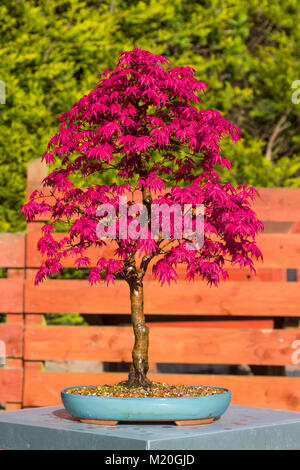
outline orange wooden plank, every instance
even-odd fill
[[[180,330],[171,326],[153,327],[149,323],[150,335],[149,360],[153,362],[220,364],[284,365],[294,365],[293,358],[295,341],[300,341],[300,329],[268,330],[228,328],[208,328],[182,327]],[[26,328],[24,341],[25,345],[24,356],[26,360],[92,360],[118,362],[122,361],[130,362],[134,342],[133,331],[131,327],[114,326],[88,327],[66,326],[32,326]]]
[[[43,161],[39,158],[31,160],[30,160],[27,165],[27,187],[35,189],[41,186],[42,182],[43,179],[47,176],[48,172],[48,167],[45,161]]]
[[[286,281],[286,269],[278,269],[259,267],[256,266],[256,273],[252,273],[247,269],[241,269],[238,267],[225,267],[229,277],[228,280],[231,281],[260,282],[261,281],[265,282],[268,281]],[[182,265],[177,265],[179,266],[175,269],[177,274],[177,281],[181,281],[186,280],[186,268]],[[150,266],[143,280],[155,280],[155,277],[152,272],[151,265]]]
[[[43,263],[43,258],[40,252],[38,251],[37,246],[38,241],[41,237],[41,231],[34,232],[28,233],[27,237],[26,254],[26,264],[27,268],[33,268],[38,267]],[[114,257],[114,251],[117,247],[116,243],[108,241],[107,246],[99,247],[92,247],[87,250],[85,256],[88,256],[91,260],[91,265],[95,266],[99,258],[103,257],[110,258]],[[71,256],[61,261],[64,267],[74,267],[74,262],[76,258]],[[67,235],[63,233],[55,233],[54,236],[55,240],[59,241]]]
[[[263,254],[263,261],[255,262],[255,265],[258,270],[273,269],[296,268],[300,265],[300,234],[292,233],[287,233],[283,234],[259,234],[257,238],[257,244]],[[28,268],[38,267],[43,263],[43,258],[37,248],[38,241],[41,236],[40,230],[37,232],[28,233],[27,237],[26,258],[26,263]],[[115,243],[108,242],[107,247],[97,248],[90,248],[86,253],[91,260],[91,265],[94,266],[100,257],[105,257],[109,258],[114,256],[113,254],[116,247]],[[228,266],[232,275],[235,273],[241,273],[241,278],[249,275],[249,270],[242,270]],[[70,257],[63,260],[63,265],[67,267],[74,266],[74,258]],[[63,239],[64,233],[58,233],[53,237],[57,240]],[[179,266],[179,271],[185,272],[185,268]]]
[[[258,268],[255,273],[250,273],[249,270],[242,270],[236,266],[232,268],[226,269],[228,273],[229,277],[228,281],[236,281],[255,282],[264,281],[262,282],[271,281],[286,281],[286,269]],[[177,277],[177,281],[182,281],[186,280],[186,270],[184,266],[180,265],[176,269]],[[36,268],[30,268],[26,270],[26,279],[35,279],[36,274],[39,270]],[[151,264],[150,264],[143,281],[156,280],[154,274],[153,275]],[[299,282],[300,281],[300,277],[298,277]]]
[[[51,372],[45,372],[27,367],[31,363],[25,362],[24,379],[24,391],[23,406],[48,406],[59,404],[61,404],[60,391],[66,387],[76,385],[94,384],[98,383],[109,384],[113,384],[123,380],[127,380],[128,374],[124,373],[104,373],[100,374],[90,373],[73,373]]]
[[[145,309],[146,313],[160,313],[202,315],[271,316],[299,316],[300,292],[297,283],[271,282],[257,283],[229,282],[221,283],[219,287],[210,287],[205,283],[200,281],[196,282],[187,282],[181,281],[169,286],[161,286],[150,281],[145,286]]]
[[[39,234],[39,238],[42,234],[41,230],[44,224],[43,222],[30,222],[28,223],[27,224],[27,237],[28,239],[28,235],[32,233],[36,233]],[[27,244],[28,243],[26,239],[26,246]]]
[[[286,269],[279,269],[265,268],[260,266],[260,263],[256,263],[255,267],[256,271],[255,273],[251,273],[246,269],[241,269],[237,267],[235,268],[225,268],[228,274],[228,280],[231,281],[262,282],[268,282],[272,281],[275,282],[282,281],[282,282],[286,281]]]
[[[26,189],[26,199],[28,200],[33,191],[37,188],[38,189],[42,191],[43,195],[43,197],[35,197],[38,202],[46,198],[48,203],[52,205],[56,202],[56,200],[53,196],[52,194],[53,190],[47,187],[46,188],[42,188],[39,186],[38,188],[33,186],[31,189],[31,187]],[[137,204],[142,202],[142,193],[140,190],[136,190],[134,196],[134,200]],[[126,190],[123,195],[123,197],[127,197],[127,200],[132,200],[132,194],[131,192]],[[57,190],[55,193],[56,197],[60,197],[60,194]],[[84,190],[87,188],[82,188],[80,189]],[[165,194],[163,190],[161,194]],[[155,194],[158,195],[158,193]],[[62,195],[63,197],[63,192]]]
[[[291,229],[291,233],[295,233],[299,234],[300,232],[300,222],[296,222],[292,225]]]
[[[11,410],[17,410],[22,408],[22,407],[21,403],[6,403],[5,409],[8,411]]]
[[[24,267],[25,259],[25,233],[0,233],[0,266],[2,267],[11,268]]]
[[[7,313],[21,313],[23,310],[23,279],[7,279],[3,278],[5,279],[0,279],[0,312]]]
[[[11,323],[7,324],[3,323],[0,323],[0,341],[3,341],[5,345],[5,349],[6,357],[14,357],[14,358],[22,356],[22,349],[23,329],[22,324],[15,324]]]
[[[178,375],[172,374],[148,374],[151,380],[174,384],[202,385],[217,386],[228,388],[232,391],[232,403],[234,404],[300,411],[300,378],[290,377],[235,376],[225,375],[194,375],[182,374]],[[25,370],[25,375],[24,406],[48,406],[61,404],[60,392],[64,387],[72,386],[98,384],[113,384],[118,382],[127,378],[127,374],[117,373],[89,374],[79,373],[66,373],[44,372],[33,370]]]
[[[51,280],[37,287],[34,285],[32,279],[25,281],[25,304],[26,313],[103,313],[130,313],[129,290],[128,285],[124,282],[120,281],[116,282],[114,286],[99,286],[94,289],[89,285],[88,281],[69,280]]]
[[[299,212],[300,200],[300,188],[257,188],[259,192],[259,196],[251,205],[252,208],[256,213],[259,219],[263,221],[289,222],[299,222],[300,218]],[[34,189],[34,187],[30,187],[26,192],[27,200]],[[140,202],[141,198],[137,191],[135,195],[136,202]],[[44,196],[49,196],[50,192],[48,189],[43,189]],[[47,216],[43,215],[37,218],[37,220],[47,220]],[[47,197],[47,201],[51,202],[51,198]],[[128,198],[131,199],[131,198],[128,194]]]
[[[8,368],[13,369],[19,368],[23,368],[23,359],[21,358],[8,358],[7,360],[7,364]]]
[[[30,269],[26,269],[26,279],[29,280],[33,280],[34,282],[37,273],[38,271],[38,269],[36,268],[32,269],[32,268]]]
[[[22,369],[18,367],[17,368],[11,367],[6,368],[0,368],[0,401],[9,402],[21,402],[22,398]]]
[[[260,220],[267,221],[300,221],[300,215],[299,209],[300,205],[300,188],[257,188],[261,197],[256,199],[252,207]]]
[[[174,284],[161,286],[156,281],[145,281],[144,286],[145,300],[145,314],[202,315],[271,316],[300,316],[300,291],[298,283],[272,282],[257,283],[251,282],[224,282],[218,287],[210,287],[203,281],[190,282],[180,281]],[[88,281],[70,280],[50,280],[35,288],[32,280],[26,280],[25,311],[29,313],[62,313],[129,314],[130,310],[128,285],[123,281],[118,281],[113,285],[90,286]]]
[[[261,220],[288,221],[299,221],[299,216],[297,217],[300,200],[300,192],[299,188],[257,188],[259,195],[252,204],[252,206]],[[141,202],[141,195],[140,191],[135,191],[135,198],[136,202]],[[43,194],[48,198],[50,195],[50,188],[43,188]],[[35,183],[29,186],[37,186],[41,179],[42,178],[35,178]],[[31,194],[32,190],[30,187],[27,191],[27,195]],[[131,192],[126,194],[128,199],[131,199]],[[164,194],[165,190],[160,193]]]
[[[256,263],[257,268],[297,268],[300,263],[300,234],[295,233],[277,234],[266,234],[262,233],[257,236],[257,245],[263,253],[263,262],[260,261]]]

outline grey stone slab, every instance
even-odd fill
[[[218,450],[226,449],[243,450],[277,450],[300,449],[300,412],[231,405],[223,416],[218,420],[210,424],[204,425],[177,426],[171,423],[120,423],[115,426],[110,426],[80,423],[69,415],[62,406],[34,408],[12,411],[0,412],[0,449],[48,449],[52,450],[61,449],[69,450],[73,449],[88,450],[98,449],[111,450]]]

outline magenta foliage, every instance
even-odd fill
[[[58,161],[58,166],[44,179],[43,185],[50,188],[51,197],[42,191],[35,191],[28,202],[22,209],[28,222],[45,213],[52,223],[45,225],[37,247],[46,258],[36,277],[36,284],[62,270],[62,260],[73,255],[76,268],[89,267],[91,262],[86,252],[91,246],[103,247],[108,241],[98,239],[96,231],[98,221],[97,210],[100,204],[111,203],[117,209],[120,195],[130,194],[129,207],[133,203],[135,194],[141,191],[151,192],[157,204],[194,204],[203,204],[205,208],[204,220],[205,234],[203,247],[198,250],[187,250],[185,239],[169,240],[146,238],[116,238],[117,248],[113,259],[100,258],[96,267],[90,268],[90,284],[100,281],[113,282],[117,274],[126,275],[127,260],[135,256],[144,267],[154,257],[153,271],[162,283],[176,280],[176,265],[185,263],[187,279],[194,279],[196,275],[214,285],[227,277],[225,261],[254,270],[253,258],[263,257],[255,242],[256,233],[264,228],[250,207],[257,193],[254,189],[245,185],[235,188],[230,184],[222,183],[216,169],[217,165],[230,168],[231,163],[220,154],[220,140],[227,135],[234,143],[241,137],[239,129],[228,121],[217,111],[202,109],[200,96],[208,87],[194,77],[195,71],[190,67],[169,68],[166,58],[135,48],[132,52],[121,52],[117,67],[103,72],[95,89],[78,101],[70,110],[59,117],[60,129],[51,139],[43,157],[49,165]],[[72,176],[80,174],[83,178],[95,173],[101,177],[106,170],[114,170],[118,184],[106,185],[97,184],[83,189],[74,187]],[[54,240],[55,224],[62,219],[69,222],[69,230],[61,241]]]

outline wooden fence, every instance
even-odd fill
[[[231,388],[233,395],[232,403],[237,404],[300,411],[300,376],[287,376],[287,366],[300,367],[300,300],[299,277],[300,255],[300,189],[275,188],[271,189],[262,188],[254,208],[265,225],[265,232],[258,237],[258,244],[264,255],[264,262],[257,265],[257,276],[250,275],[246,270],[230,269],[230,280],[212,289],[202,281],[186,282],[180,270],[178,283],[161,288],[149,272],[145,281],[145,311],[150,331],[150,379],[176,384],[205,384]],[[32,280],[41,260],[36,244],[40,234],[41,222],[29,223],[27,233],[0,233],[0,267],[6,268],[7,277],[0,279],[0,313],[6,314],[5,322],[0,324],[0,344],[6,348],[6,365],[0,368],[0,401],[7,409],[60,404],[60,389],[73,385],[116,382],[126,378],[127,372],[113,372],[113,363],[129,363],[133,344],[133,335],[129,320],[130,307],[128,285],[118,280],[114,286],[89,287],[88,281],[70,279],[50,280],[35,288]],[[86,326],[46,325],[43,315],[50,314],[78,313],[98,320]],[[104,364],[100,372],[64,372],[44,367],[53,361],[57,364],[75,361],[96,361]],[[244,373],[187,373],[200,365],[244,365]],[[40,182],[44,169],[35,161],[29,163],[28,178],[28,192],[32,191]],[[93,259],[100,251],[90,253]]]

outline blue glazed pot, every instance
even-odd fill
[[[67,411],[73,416],[79,418],[93,420],[138,421],[162,421],[195,420],[206,419],[219,417],[225,412],[229,405],[231,400],[231,392],[225,388],[212,387],[219,390],[225,390],[225,393],[213,395],[194,397],[160,398],[103,397],[97,396],[85,396],[68,393],[65,392],[75,387],[68,387],[61,392],[61,396],[63,404]]]

